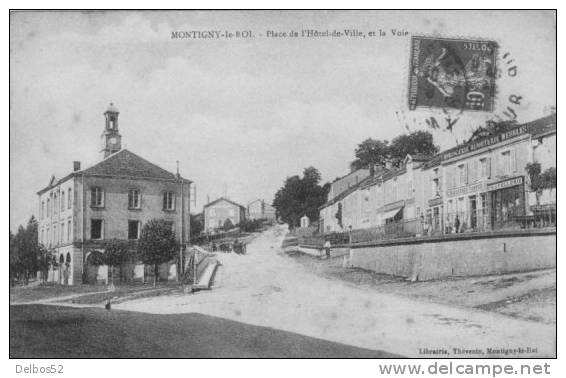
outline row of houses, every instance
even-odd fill
[[[480,128],[468,142],[432,156],[408,155],[398,168],[377,166],[352,172],[334,181],[331,186],[327,203],[320,208],[320,230],[325,233],[380,227],[392,228],[402,223],[401,231],[413,234],[436,234],[490,230],[524,226],[524,222],[533,219],[540,211],[548,211],[556,217],[556,191],[548,188],[541,193],[534,193],[531,189],[526,167],[528,163],[539,162],[543,171],[556,165],[556,114],[519,125],[509,125],[496,134]]]

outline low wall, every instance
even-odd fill
[[[302,246],[288,247],[284,250],[287,252],[298,251],[302,253],[317,257],[325,256],[325,250],[317,246],[300,245]],[[335,247],[331,248],[331,257],[338,257],[346,255],[349,255],[350,251],[350,247],[339,246],[341,247]]]
[[[349,261],[351,267],[357,267],[385,274],[406,277],[412,280],[428,280],[454,276],[485,275],[556,267],[556,236],[555,232],[515,232],[492,234],[462,235],[440,238],[428,238],[407,240],[369,245],[351,245]]]

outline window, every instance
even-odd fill
[[[60,225],[60,229],[59,242],[61,243],[65,240],[64,235],[65,237],[65,223],[63,222],[62,221]]]
[[[91,219],[91,239],[95,239],[99,240],[103,238],[103,220],[99,219]]]
[[[67,241],[70,241],[71,239],[71,220],[68,220],[67,225]]]
[[[465,166],[466,165],[462,164],[458,166],[458,179],[459,177],[458,185],[461,186],[466,184],[466,171]]]
[[[511,151],[509,150],[510,151],[505,151],[501,153],[501,169],[503,174],[507,174],[511,172],[512,171],[511,166]]]
[[[99,187],[94,187],[92,188],[91,189],[91,206],[94,207],[103,207],[104,205],[104,194],[101,188]]]
[[[68,201],[67,206],[68,207],[66,208],[71,209],[72,205],[72,190],[70,187],[68,190],[67,203]]]
[[[52,239],[54,243],[55,244],[56,244],[58,240],[57,225],[55,225],[57,224],[53,225],[53,235]]]
[[[131,209],[139,209],[141,206],[140,195],[139,190],[131,189],[133,190],[129,190],[128,195],[128,207]]]
[[[57,194],[54,194],[53,201],[53,214],[56,214],[58,209],[58,201]]]
[[[47,217],[51,216],[50,215],[50,199],[47,199]]]
[[[517,162],[515,156],[515,151],[516,150],[512,149],[511,150],[505,151],[501,153],[501,162],[500,167],[502,174],[506,174],[511,173],[517,170]]]
[[[48,226],[46,229],[46,244],[50,246],[51,245],[50,240],[51,242],[50,235],[50,229]]]
[[[45,215],[45,203],[43,200],[41,203],[40,215],[40,219],[44,219]]]
[[[480,164],[480,172],[481,178],[488,178],[489,176],[488,164],[488,160],[487,158],[483,158],[479,160]]]
[[[63,190],[61,193],[61,196],[60,209],[62,213],[65,209],[65,193]]]
[[[130,220],[129,222],[128,220],[128,239],[132,240],[133,239],[139,239],[139,235],[140,223],[139,221],[134,221]]]
[[[163,198],[163,209],[166,210],[174,210],[175,208],[175,199],[174,192],[165,192]]]
[[[440,183],[439,178],[433,178],[432,183],[433,183],[432,186],[433,196],[437,197],[440,196]]]
[[[39,243],[41,244],[45,244],[44,241],[44,229],[42,228],[40,232],[40,238]]]

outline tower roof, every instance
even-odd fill
[[[119,113],[119,112],[118,108],[114,105],[115,104],[111,102],[108,107],[106,111],[106,112]]]

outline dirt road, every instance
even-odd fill
[[[280,246],[287,228],[283,226],[278,226],[265,232],[248,245],[248,255],[218,254],[222,264],[213,290],[190,295],[179,294],[131,301],[114,306],[120,309],[160,314],[199,313],[234,320],[252,325],[265,326],[368,349],[380,350],[411,357],[550,357],[555,355],[555,325],[515,319],[499,314],[432,303],[421,302],[389,294],[380,293],[340,281],[319,277],[281,253]]]

